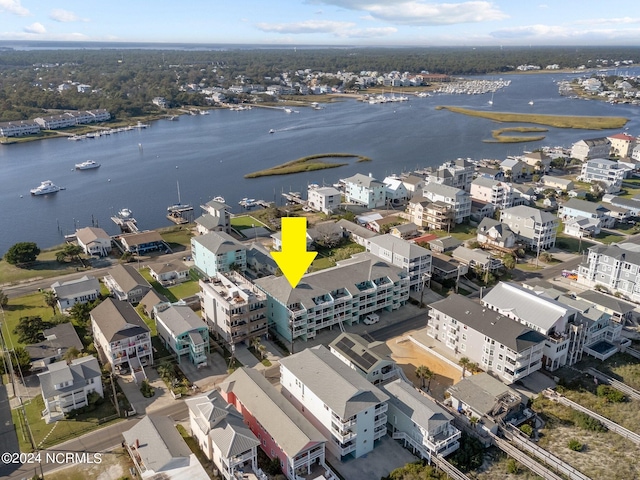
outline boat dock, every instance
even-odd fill
[[[189,205],[185,205],[184,207],[169,207],[171,208],[166,216],[168,220],[176,224],[180,225],[189,223],[193,218],[193,207]]]
[[[307,204],[307,201],[301,198],[301,193],[299,192],[290,192],[286,193],[282,193],[282,195],[287,201],[287,203],[292,204],[298,204],[303,205],[303,206]]]
[[[120,227],[121,232],[126,233],[137,233],[139,230],[136,219],[131,216],[131,211],[127,209],[122,209],[115,215],[110,218],[114,223]]]

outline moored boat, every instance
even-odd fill
[[[55,193],[63,189],[56,185],[50,180],[42,181],[39,186],[30,190],[31,195],[43,195]]]
[[[100,167],[102,165],[92,160],[88,160],[86,161],[81,163],[75,164],[75,168],[78,170],[82,170],[93,169]]]

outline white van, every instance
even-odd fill
[[[379,322],[379,315],[378,315],[374,313],[367,314],[363,321],[365,325],[371,325],[376,323]]]

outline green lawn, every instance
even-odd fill
[[[63,420],[47,425],[40,415],[45,408],[42,396],[39,395],[25,404],[24,408],[31,433],[35,442],[39,448],[47,448],[79,436],[88,432],[121,420],[117,419],[101,424],[97,420],[114,415],[116,411],[110,401],[106,400],[92,412],[83,415],[74,420]],[[12,410],[12,416],[20,445],[20,450],[24,452],[32,451],[22,412],[18,410]]]
[[[442,230],[435,230],[427,232],[432,233],[440,237],[445,237],[449,235],[462,241],[476,238],[477,231],[476,227],[473,227],[467,224],[457,224],[449,232]]]
[[[59,246],[41,252],[36,261],[27,267],[21,268],[8,264],[5,260],[0,257],[0,284],[8,283],[11,284],[22,281],[27,280],[43,278],[49,278],[63,274],[76,272],[78,268],[83,268],[78,262],[69,262],[61,263],[56,260],[56,254],[63,246]],[[0,252],[0,255],[4,255],[4,252]]]
[[[193,278],[187,281],[168,288],[164,287],[151,277],[148,268],[145,268],[140,270],[141,275],[150,283],[156,292],[163,294],[169,301],[174,302],[178,301],[180,299],[195,295],[199,290],[199,282]]]
[[[354,242],[349,241],[340,245],[340,246],[330,249],[322,247],[318,249],[318,255],[312,264],[312,271],[315,271],[335,266],[337,261],[348,259],[355,254],[366,250],[364,247]]]
[[[250,215],[243,215],[239,216],[233,216],[231,219],[231,226],[237,230],[241,230],[246,229],[262,226],[261,227],[269,228],[264,223]]]
[[[610,232],[605,232],[603,231],[595,237],[595,238],[603,243],[608,244],[620,242],[626,238],[624,235]]]
[[[159,230],[160,233],[164,241],[168,243],[173,250],[179,250],[183,247],[186,249],[190,248],[191,243],[191,239],[194,235],[192,231],[193,224],[187,224],[185,225],[181,225]]]
[[[580,239],[569,236],[563,233],[558,233],[556,239],[556,247],[568,252],[578,254],[585,250],[594,245],[594,243],[583,239],[581,242]]]
[[[539,267],[536,267],[535,263],[518,263],[516,267],[519,270],[525,271],[527,272],[536,271],[540,270],[544,268],[544,262],[539,261]]]
[[[25,346],[18,341],[18,337],[13,331],[18,324],[21,317],[30,316],[39,316],[45,321],[49,319],[53,316],[53,312],[51,308],[45,304],[43,294],[38,292],[19,297],[9,299],[8,305],[4,308],[5,322],[2,326],[2,331],[10,349],[13,341],[13,346]]]

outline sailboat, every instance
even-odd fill
[[[178,203],[167,207],[167,211],[170,213],[178,213],[183,212],[190,211],[194,210],[192,206],[188,204],[181,204],[181,203],[179,183],[177,180],[177,183]]]

